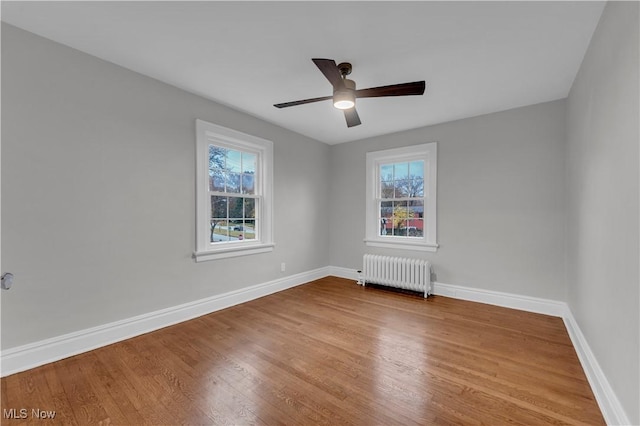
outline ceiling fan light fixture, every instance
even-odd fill
[[[353,108],[355,105],[355,82],[352,80],[346,78],[342,80],[344,86],[334,91],[333,98],[333,103],[335,108],[343,110]]]
[[[355,103],[355,97],[352,91],[348,90],[343,91],[339,91],[334,93],[333,101],[335,108],[343,110],[348,109],[354,107]]]

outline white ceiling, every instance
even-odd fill
[[[601,2],[241,2],[54,2],[2,2],[2,20],[11,24],[329,144],[339,143],[567,97],[605,3]],[[272,104],[332,94],[331,86],[310,59],[327,58],[353,63],[352,77],[360,88],[423,80],[428,82],[425,96],[359,99],[356,105],[363,125],[347,129],[343,115],[328,101],[276,110]]]

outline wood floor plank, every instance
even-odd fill
[[[561,318],[558,318],[436,296],[428,298],[355,285],[352,281],[329,277],[47,365],[1,379],[2,424],[36,424],[31,409],[54,410],[58,424],[133,424],[291,425],[296,424],[354,425],[543,424],[603,425],[604,421]],[[22,408],[28,411],[27,418],[15,418]]]

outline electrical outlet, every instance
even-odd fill
[[[285,262],[282,262],[280,268],[281,272],[285,272],[286,268],[286,266]]]

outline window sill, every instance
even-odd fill
[[[438,244],[418,242],[405,242],[394,240],[396,241],[385,241],[379,240],[365,239],[364,241],[367,246],[409,250],[420,251],[433,252],[437,252]]]
[[[271,243],[258,243],[256,244],[218,248],[213,250],[193,252],[193,257],[196,262],[200,262],[235,257],[263,253],[273,251],[275,244]]]

